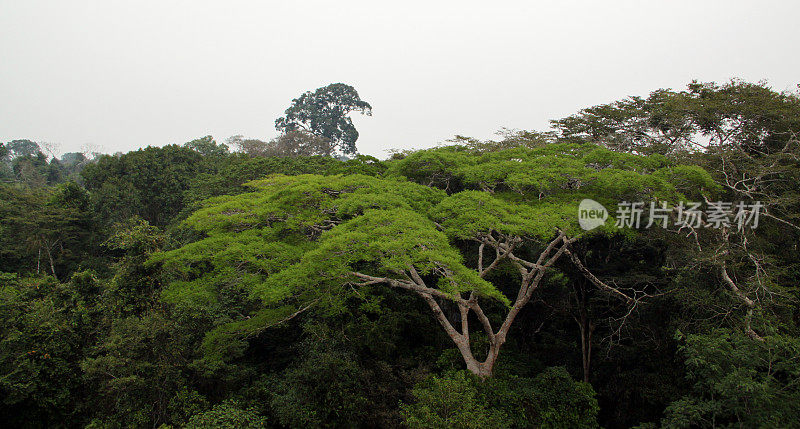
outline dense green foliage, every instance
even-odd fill
[[[596,418],[598,407],[594,391],[588,383],[574,381],[564,367],[552,367],[546,369],[534,378],[528,379],[512,376],[494,378],[490,380],[482,381],[465,371],[446,373],[441,376],[434,375],[416,386],[411,393],[413,404],[401,404],[401,411],[408,426],[414,428],[482,428],[487,427],[594,428],[598,426]]]
[[[291,133],[306,126],[316,136],[287,134],[272,143],[232,138],[226,146],[207,135],[187,143],[112,155],[67,154],[54,159],[35,141],[16,140],[0,145],[0,423],[5,427],[177,428],[258,427],[794,427],[800,425],[800,268],[797,245],[800,237],[800,97],[736,80],[722,85],[692,82],[684,91],[664,90],[586,109],[553,123],[553,132],[507,132],[499,142],[458,137],[448,146],[396,154],[387,162],[359,155],[345,161],[327,155],[332,141],[340,152],[354,153],[355,131],[346,113],[372,109],[347,87],[326,87],[296,99],[280,126]],[[763,202],[758,228],[629,228],[614,226],[614,207],[621,201],[691,202],[706,201]],[[577,206],[588,197],[612,210],[605,225],[587,232],[578,227]]]

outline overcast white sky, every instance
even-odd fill
[[[0,0],[0,141],[23,138],[60,144],[60,152],[77,151],[88,145],[109,153],[182,142],[211,133],[219,142],[234,134],[265,139],[275,136],[274,121],[300,93],[336,82],[350,83],[374,109],[374,117],[353,117],[361,136],[357,144],[361,152],[385,158],[387,148],[430,147],[457,134],[489,139],[498,128],[545,129],[549,120],[566,116],[581,108],[668,87],[683,88],[691,79],[723,81],[736,77],[752,81],[765,79],[777,90],[794,89],[799,82],[800,2],[794,1],[451,1],[258,1],[69,1]]]

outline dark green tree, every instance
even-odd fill
[[[359,112],[371,116],[372,108],[369,103],[362,101],[355,89],[351,86],[343,83],[334,83],[311,92],[306,92],[292,101],[292,105],[285,111],[285,116],[277,119],[275,125],[277,130],[284,132],[303,130],[325,138],[329,140],[332,148],[346,155],[354,155],[357,151],[355,144],[359,134],[348,115],[353,112]]]
[[[598,406],[594,391],[589,383],[574,381],[563,367],[549,367],[533,378],[524,378],[513,376],[501,376],[491,380],[482,380],[465,371],[448,372],[441,376],[433,376],[416,385],[411,392],[412,402],[400,404],[405,425],[413,428],[482,428],[486,427],[505,428],[598,428],[597,418]]]
[[[99,305],[101,285],[93,272],[80,272],[67,283],[58,283],[53,277],[23,278],[7,273],[0,273],[0,395],[4,409],[0,416],[0,425],[7,427],[64,427],[67,421],[79,427],[83,410],[88,407],[82,384],[79,363],[84,353],[95,341],[102,318]]]
[[[89,211],[89,197],[84,189],[73,183],[67,183],[54,188],[44,188],[28,189],[5,185],[0,187],[0,218],[4,221],[0,225],[0,259],[5,270],[26,274],[33,273],[46,273],[62,279],[69,278],[69,274],[78,268],[91,244],[92,232],[92,218]]]
[[[225,144],[218,144],[211,135],[209,135],[193,140],[184,144],[184,147],[194,150],[204,156],[223,156],[229,154],[229,147]]]
[[[761,427],[794,427],[800,420],[800,341],[795,337],[778,334],[767,336],[761,342],[753,340],[740,332],[723,329],[717,329],[707,334],[680,335],[681,346],[680,351],[687,367],[686,377],[692,384],[691,392],[670,404],[661,423],[666,428]]]
[[[169,145],[161,148],[149,147],[118,156],[101,155],[98,161],[87,166],[81,173],[86,187],[91,193],[95,210],[102,222],[106,225],[125,220],[133,216],[139,216],[155,226],[166,226],[184,208],[184,193],[197,174],[209,168],[202,155],[193,149],[173,145]]]
[[[18,139],[7,143],[6,146],[10,152],[13,158],[26,157],[33,157],[40,153],[41,149],[38,143],[32,141],[27,139]]]

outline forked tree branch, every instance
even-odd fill
[[[423,293],[449,300],[456,302],[461,302],[466,303],[466,300],[446,293],[438,289],[431,288],[424,285],[424,281],[422,284],[416,282],[399,280],[386,277],[378,277],[356,272],[351,272],[350,274],[365,281],[353,284],[359,286],[365,286],[379,284],[386,284],[393,287],[414,291],[419,293]],[[422,279],[417,274],[416,276],[421,281]]]
[[[505,342],[510,327],[521,310],[529,301],[547,272],[563,254],[569,255],[584,274],[594,279],[596,284],[613,291],[629,300],[627,296],[597,279],[567,248],[579,238],[568,238],[564,232],[559,230],[557,236],[549,242],[539,255],[535,262],[524,260],[513,253],[518,243],[522,242],[521,237],[502,237],[498,240],[489,233],[476,238],[480,243],[478,253],[478,273],[482,278],[490,271],[498,266],[502,260],[508,259],[519,269],[521,277],[517,295],[501,326],[495,331],[488,317],[479,304],[477,292],[472,291],[467,300],[460,294],[450,294],[427,286],[419,273],[413,265],[409,265],[406,270],[397,273],[406,279],[373,276],[355,271],[350,274],[364,281],[356,285],[384,284],[394,287],[413,291],[422,297],[430,307],[435,317],[461,353],[469,370],[482,377],[490,376],[501,347]],[[490,345],[485,362],[477,362],[470,348],[469,333],[469,311],[474,312],[488,337]],[[458,331],[444,313],[436,297],[456,303],[459,310],[461,332]],[[488,267],[484,268],[484,252],[487,245],[495,249],[495,259]],[[436,270],[437,274],[446,277],[453,276],[448,269]]]

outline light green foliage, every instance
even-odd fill
[[[263,303],[265,310],[250,306],[252,311],[262,311],[251,318],[235,317],[211,334],[204,343],[206,351],[213,355],[214,345],[230,344],[231,336],[251,334],[288,315],[313,300],[325,295],[327,304],[335,307],[340,284],[353,280],[349,272],[358,264],[374,264],[370,272],[380,274],[416,266],[422,274],[445,268],[452,274],[451,281],[441,286],[449,292],[476,290],[505,302],[505,297],[463,265],[459,251],[451,246],[447,238],[425,214],[445,195],[441,191],[393,179],[378,179],[366,176],[305,176],[276,176],[251,183],[254,192],[233,196],[218,197],[208,201],[205,207],[188,218],[187,224],[205,233],[206,238],[178,249],[153,256],[149,263],[162,263],[176,279],[164,290],[163,297],[168,302],[200,309],[221,308],[220,301],[226,290],[236,289]]]
[[[379,180],[373,177],[359,175],[339,176],[324,176],[308,175],[292,176],[274,175],[267,179],[253,181],[248,184],[255,192],[234,196],[223,196],[208,200],[203,208],[187,218],[187,224],[201,231],[209,233],[218,230],[241,230],[258,226],[266,226],[273,222],[280,223],[281,233],[294,232],[305,233],[305,230],[334,215],[347,216],[368,208],[384,209],[405,208],[425,212],[442,194],[435,190],[420,186],[410,186],[406,183],[395,180]]]
[[[510,300],[494,285],[479,277],[475,269],[467,266],[458,242],[493,233],[522,237],[537,243],[551,239],[558,229],[577,236],[577,203],[588,195],[604,201],[616,197],[679,195],[661,173],[671,168],[662,156],[643,157],[616,153],[590,145],[556,144],[550,146],[475,153],[463,148],[443,148],[413,154],[392,167],[396,173],[411,165],[416,171],[426,171],[419,160],[442,158],[434,165],[473,188],[452,194],[391,176],[383,179],[362,175],[334,176],[305,175],[291,176],[275,175],[248,183],[251,191],[239,195],[213,197],[186,220],[186,224],[207,236],[201,240],[151,257],[149,264],[162,263],[173,279],[161,295],[167,302],[205,312],[230,314],[214,323],[219,326],[204,342],[206,353],[223,358],[220,347],[238,356],[246,345],[234,338],[251,335],[321,299],[327,311],[337,312],[352,289],[341,286],[362,280],[351,272],[377,277],[396,277],[412,267],[421,275],[435,279],[432,284],[450,296],[471,291],[508,306]],[[222,310],[222,298],[233,293],[241,297],[240,313]],[[700,171],[693,179],[704,179]]]
[[[445,231],[451,238],[468,239],[494,231],[509,235],[534,237],[544,240],[551,236],[556,227],[571,233],[575,232],[576,206],[551,202],[521,203],[513,200],[514,196],[504,199],[502,195],[495,195],[478,191],[463,191],[446,198],[433,209],[432,216],[444,227]]]
[[[11,167],[11,161],[10,150],[5,143],[0,142],[0,180],[6,181],[13,180],[13,171]]]
[[[227,276],[233,276],[242,285],[249,287],[257,285],[269,274],[277,272],[286,265],[286,261],[291,261],[299,249],[295,246],[270,241],[270,237],[257,230],[249,230],[235,236],[213,236],[167,253],[154,256],[151,261],[156,262],[162,260],[166,261],[166,267],[184,276],[195,279],[184,283],[181,288],[188,288],[206,292],[213,282],[225,280]],[[164,298],[169,302],[175,301],[174,294],[182,292],[169,287],[164,293]],[[209,270],[210,266],[216,269]]]
[[[454,194],[444,200],[434,212],[434,216],[444,225],[449,236],[465,239],[478,232],[487,233],[490,229],[510,234],[547,239],[557,227],[573,236],[580,233],[576,220],[577,204],[584,198],[595,199],[611,209],[620,201],[646,201],[657,199],[674,203],[690,196],[710,195],[719,189],[709,174],[699,167],[675,165],[662,155],[641,156],[613,151],[590,144],[575,144],[561,143],[532,148],[522,147],[494,152],[477,153],[459,146],[416,152],[391,165],[389,173],[402,175],[416,182],[444,188]]]
[[[657,197],[676,201],[679,197],[678,189],[669,179],[676,176],[692,183],[693,189],[710,191],[716,188],[709,175],[700,169],[690,169],[674,165],[661,155],[641,156],[611,151],[591,144],[578,144],[558,143],[535,148],[518,148],[480,154],[476,154],[462,147],[447,147],[414,153],[392,165],[390,172],[402,175],[416,182],[442,187],[452,191],[467,189],[498,192],[506,190],[544,200],[550,199],[563,200],[564,195],[582,194],[589,198],[600,200],[635,201]],[[690,189],[682,186],[680,190]]]
[[[445,234],[439,232],[429,218],[409,210],[368,210],[362,215],[347,222],[323,235],[318,248],[306,254],[299,263],[265,283],[267,289],[283,284],[299,287],[310,282],[324,284],[330,281],[333,287],[352,278],[348,273],[364,263],[372,275],[391,275],[413,266],[423,275],[433,274],[437,271],[445,270],[449,273],[447,282],[440,283],[440,287],[448,293],[473,291],[508,302],[493,286],[479,278],[475,272],[465,267],[458,249],[451,246]]]
[[[165,266],[186,279],[169,287],[163,296],[169,301],[177,301],[190,295],[202,301],[210,302],[216,283],[233,281],[269,305],[280,302],[304,286],[304,279],[284,274],[287,281],[266,280],[298,260],[307,251],[326,252],[309,240],[325,230],[369,209],[376,213],[393,209],[404,210],[414,216],[414,210],[427,211],[438,194],[435,190],[391,180],[380,180],[366,176],[305,176],[276,176],[249,184],[257,191],[232,197],[220,197],[209,200],[205,207],[188,218],[187,224],[207,234],[207,238],[179,249],[152,257],[151,262],[164,262]],[[319,271],[318,277],[336,277],[342,269],[334,270],[333,259],[320,258],[317,262],[331,264],[332,271]],[[401,246],[410,244],[398,241],[394,245],[397,258],[404,258],[400,251]],[[338,245],[326,234],[326,240],[319,241],[330,247]],[[351,230],[371,227],[357,223],[350,226]],[[437,238],[445,248],[448,244],[440,233]],[[318,272],[317,267],[305,270],[309,276]],[[392,261],[395,266],[406,260]],[[392,251],[385,245],[383,251]]]
[[[454,172],[460,168],[467,168],[474,165],[474,156],[464,147],[452,146],[415,152],[389,165],[389,174],[405,177],[412,181],[429,186],[434,186],[449,190],[450,188],[459,186],[458,179]]]
[[[679,192],[688,197],[692,197],[697,200],[702,200],[703,196],[717,195],[722,188],[705,169],[696,165],[677,165],[672,167],[658,170],[654,175],[672,184]]]

